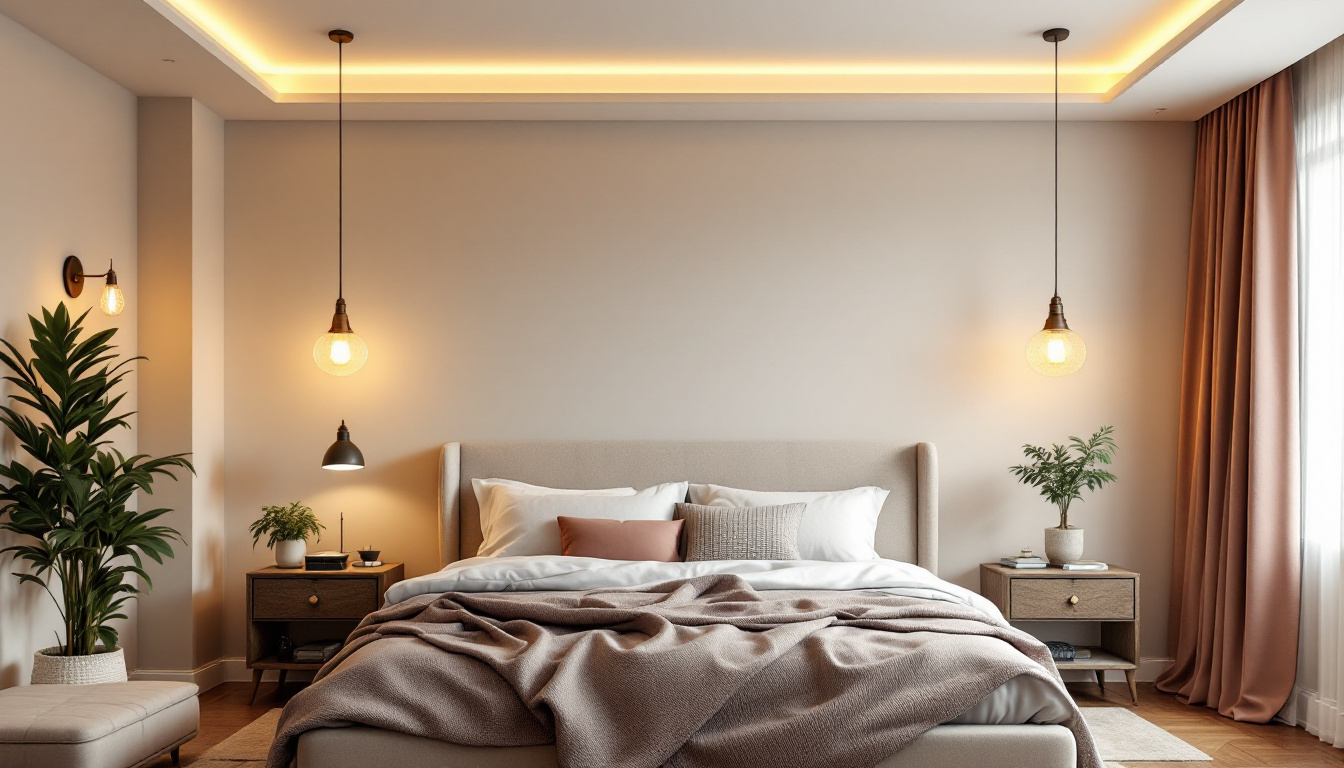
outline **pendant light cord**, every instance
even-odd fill
[[[343,51],[344,43],[338,41],[338,298],[343,299]]]
[[[1059,40],[1057,36],[1054,41],[1054,187],[1054,296],[1058,299],[1059,251],[1059,59],[1058,48]]]

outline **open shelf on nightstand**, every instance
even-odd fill
[[[1084,670],[1105,670],[1109,669],[1124,670],[1131,670],[1136,668],[1135,664],[1117,655],[1096,647],[1082,646],[1088,648],[1091,652],[1091,658],[1071,661],[1055,661],[1056,666],[1061,670],[1073,669]]]

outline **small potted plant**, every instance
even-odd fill
[[[262,508],[263,515],[248,528],[254,539],[253,544],[254,548],[264,534],[269,536],[268,545],[275,553],[276,566],[282,568],[303,568],[306,551],[306,539],[311,535],[319,535],[324,528],[311,509],[297,500],[290,505],[268,506]]]
[[[1117,446],[1113,439],[1113,426],[1103,426],[1087,440],[1073,436],[1067,446],[1054,444],[1049,449],[1028,444],[1023,446],[1023,451],[1030,464],[1011,466],[1010,470],[1023,484],[1039,488],[1041,495],[1057,506],[1060,514],[1059,527],[1045,528],[1045,552],[1050,563],[1063,564],[1076,562],[1082,558],[1084,530],[1069,525],[1069,510],[1072,501],[1082,499],[1081,490],[1096,491],[1117,479],[1115,475],[1097,465],[1111,465]]]

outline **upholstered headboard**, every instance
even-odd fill
[[[758,490],[799,491],[840,490],[873,484],[891,491],[880,516],[875,547],[883,557],[915,563],[936,573],[938,545],[938,478],[936,452],[932,443],[905,444],[860,442],[679,442],[668,441],[590,442],[524,442],[447,443],[442,450],[440,489],[440,529],[441,557],[444,564],[474,555],[482,540],[478,505],[470,483],[473,478],[504,478],[559,488],[647,487],[665,482],[686,481]]]

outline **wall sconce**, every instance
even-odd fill
[[[63,263],[63,280],[66,293],[72,298],[80,297],[84,286],[85,278],[106,278],[105,286],[99,300],[99,308],[110,317],[118,315],[124,310],[126,302],[124,294],[118,284],[117,276],[110,260],[108,272],[100,274],[85,274],[80,259],[72,254]]]

